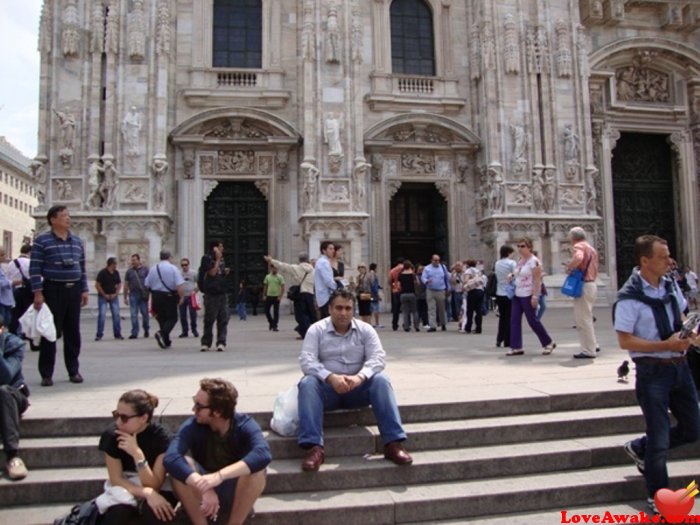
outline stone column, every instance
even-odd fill
[[[691,134],[686,130],[671,134],[668,140],[674,155],[678,184],[677,192],[680,202],[680,215],[677,219],[680,228],[679,236],[684,241],[680,244],[684,251],[676,255],[676,259],[687,261],[691,268],[696,269],[700,260],[700,241],[698,237],[697,209],[699,200],[698,189],[695,181],[696,177],[693,143]]]
[[[612,289],[617,290],[621,283],[617,283],[617,278],[616,241],[614,215],[614,200],[612,176],[612,151],[620,137],[620,131],[613,128],[605,127],[602,133],[601,156],[601,183],[603,190],[603,207],[604,225],[603,229],[608,255],[606,269],[600,268],[601,272],[606,271],[610,276]]]

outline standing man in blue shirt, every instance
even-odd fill
[[[45,302],[53,314],[57,338],[64,337],[64,359],[71,383],[83,383],[83,378],[79,372],[79,356],[81,348],[80,321],[80,309],[88,304],[88,289],[84,248],[80,239],[70,231],[71,220],[69,211],[66,206],[54,205],[47,211],[47,221],[52,229],[37,236],[32,247],[32,256],[30,262],[30,275],[32,290],[34,294],[34,308],[39,311]],[[42,336],[38,366],[43,386],[52,386],[56,351],[56,342],[50,342]]]
[[[647,504],[652,512],[657,513],[654,497],[659,489],[668,488],[669,479],[666,464],[668,449],[700,439],[700,416],[697,393],[687,361],[687,349],[698,340],[697,329],[686,338],[679,338],[686,302],[682,293],[674,281],[666,276],[671,262],[669,249],[665,240],[653,235],[645,235],[636,239],[634,250],[635,259],[638,266],[620,290],[614,308],[614,324],[620,347],[628,352],[636,367],[636,394],[646,422],[646,435],[624,444],[625,452],[633,459],[638,469],[645,477],[648,495]],[[669,408],[677,423],[673,428],[668,414]]]
[[[431,258],[431,264],[425,267],[421,276],[421,282],[426,286],[426,300],[428,305],[429,327],[428,332],[434,332],[437,330],[436,325],[436,309],[437,311],[437,321],[441,325],[442,331],[446,331],[445,302],[449,295],[451,288],[449,281],[450,273],[442,262],[439,255],[433,254]]]
[[[299,359],[304,376],[298,384],[299,426],[298,445],[308,451],[301,467],[305,471],[317,471],[325,459],[323,432],[324,411],[342,408],[359,408],[371,405],[384,445],[384,457],[398,465],[409,465],[413,461],[402,445],[406,437],[389,377],[383,373],[385,366],[385,352],[377,334],[370,324],[353,318],[356,295],[347,290],[338,290],[329,298],[330,318],[323,319],[310,327],[305,337]]]
[[[160,262],[150,269],[144,284],[151,290],[152,298],[152,308],[160,327],[159,331],[155,333],[155,338],[159,347],[165,349],[171,346],[170,334],[178,319],[178,306],[183,303],[184,293],[183,288],[184,280],[178,268],[171,263],[172,254],[166,250],[161,250],[160,255]]]
[[[337,289],[338,283],[333,276],[333,270],[330,260],[335,255],[335,245],[330,241],[323,241],[320,247],[321,255],[314,265],[314,287],[317,305],[319,309],[321,319],[325,318],[329,316],[329,302],[331,294]]]
[[[145,339],[149,337],[149,330],[150,326],[148,308],[148,301],[150,293],[148,289],[145,285],[145,280],[149,272],[148,268],[142,264],[139,253],[131,254],[131,267],[126,271],[123,291],[125,304],[129,305],[130,309],[131,325],[131,332],[129,339],[138,339],[139,325],[138,315],[141,314]]]

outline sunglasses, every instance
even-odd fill
[[[115,410],[111,412],[114,419],[119,419],[122,423],[126,423],[131,419],[137,417],[141,417],[139,416],[141,415],[137,414],[132,415],[122,414]]]
[[[186,263],[184,263],[180,265],[182,266],[180,267],[185,267],[190,265]]]
[[[520,248],[524,248],[529,247],[525,244],[518,244],[517,247]]]
[[[209,409],[210,407],[211,406],[203,405],[197,402],[195,397],[193,395],[192,401],[193,399],[194,407],[195,411],[199,411],[205,409]]]

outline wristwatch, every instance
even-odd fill
[[[144,458],[144,459],[135,463],[135,466],[137,471],[141,470],[147,466],[148,466],[148,462],[147,459]]]

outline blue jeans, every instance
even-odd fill
[[[632,446],[639,456],[644,458],[646,484],[649,497],[653,497],[658,489],[668,488],[668,476],[666,462],[668,450],[700,439],[700,414],[696,389],[687,360],[677,364],[662,364],[648,363],[652,358],[646,358],[636,363],[636,394],[646,422],[646,435],[633,441]],[[672,428],[668,412],[669,408],[678,423]]]
[[[337,394],[329,383],[322,382],[318,377],[306,375],[298,383],[299,391],[298,395],[300,427],[298,442],[300,446],[305,447],[316,445],[323,446],[323,428],[324,412],[340,409],[362,408],[371,405],[380,432],[385,445],[394,441],[407,439],[402,426],[399,411],[391,384],[388,376],[381,372],[374,375],[351,392],[344,394]]]
[[[236,306],[237,313],[239,317],[239,320],[247,320],[247,314],[246,303],[244,302],[238,302]]]
[[[182,333],[187,335],[191,328],[193,335],[197,336],[197,311],[192,306],[191,297],[187,294],[182,303],[178,307]],[[188,315],[189,317],[189,324],[188,321]]]
[[[537,319],[541,321],[542,318],[546,310],[547,310],[546,297],[545,295],[540,295],[539,300],[539,307],[538,307],[536,315]]]
[[[129,301],[131,324],[131,336],[138,336],[139,326],[138,314],[141,313],[144,332],[144,335],[149,332],[149,324],[148,299],[142,299],[140,293],[129,293]]]
[[[119,306],[119,298],[118,296],[111,300],[108,300],[99,294],[98,299],[98,309],[97,332],[96,337],[100,338],[103,337],[106,317],[106,311],[108,304],[111,314],[114,337],[116,338],[121,337],[121,328]]]

